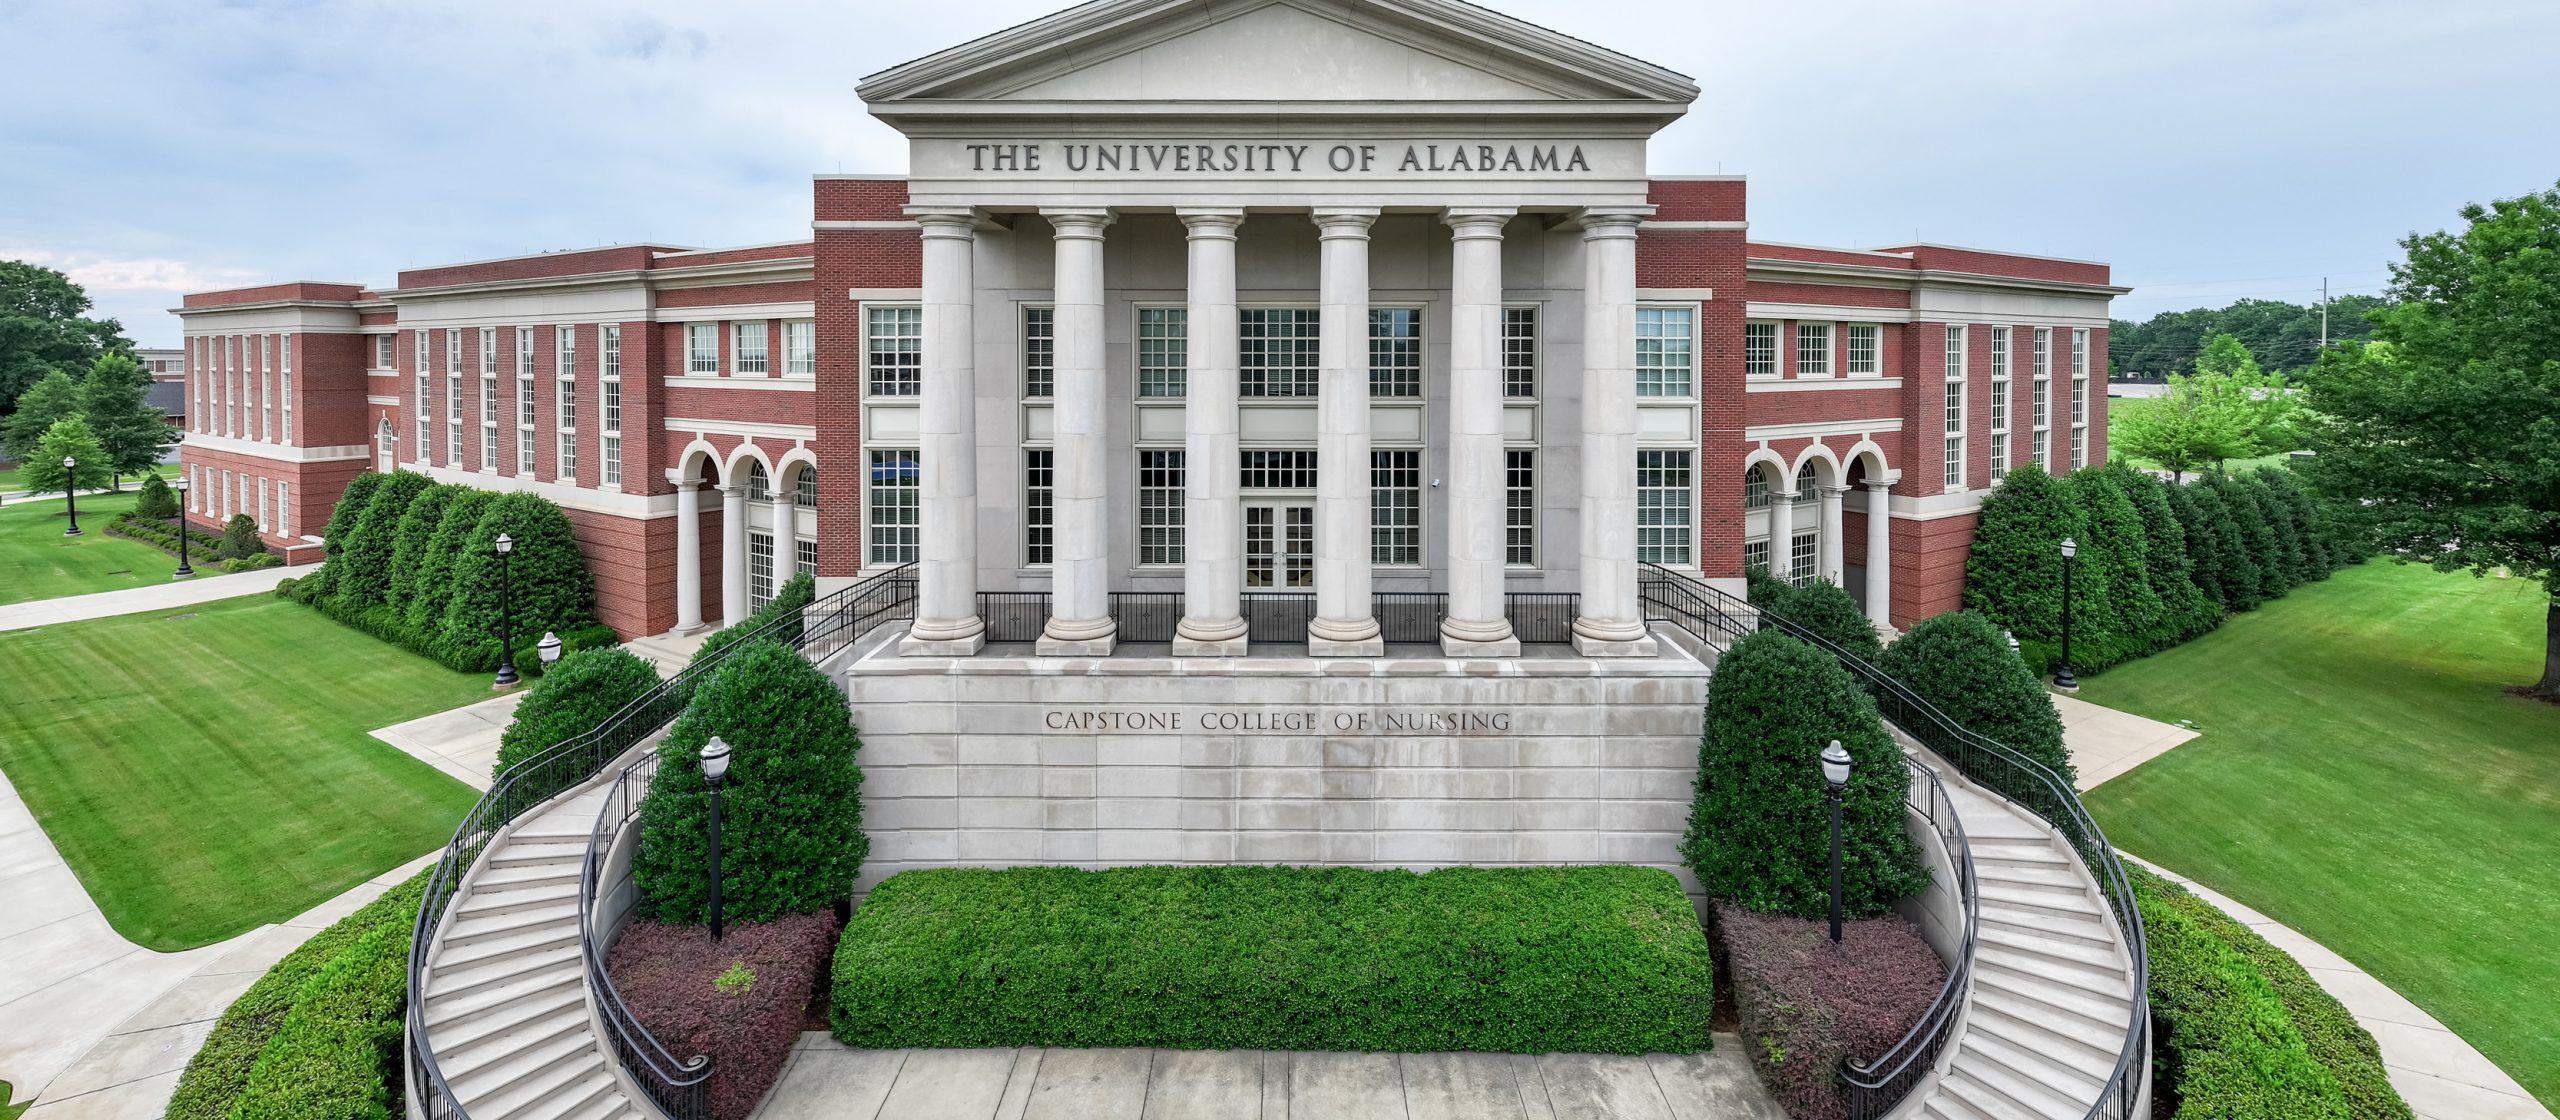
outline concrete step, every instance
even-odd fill
[[[473,1120],[528,1120],[533,1117],[560,1117],[591,1106],[599,1098],[619,1095],[620,1090],[599,1055],[590,1047],[589,1052],[567,1061],[558,1062],[506,1088],[465,1100]]]
[[[566,883],[548,883],[504,889],[484,889],[476,883],[470,893],[457,900],[453,908],[458,923],[474,917],[515,913],[567,903],[574,910],[578,895],[576,879]]]
[[[2112,923],[2091,913],[2066,914],[2040,909],[2029,909],[1986,900],[1978,912],[1983,928],[2000,928],[2113,951],[2117,943]]]
[[[2111,947],[2096,945],[2080,940],[2059,938],[2009,927],[1986,919],[1978,932],[1978,946],[2026,956],[2046,959],[2060,965],[2078,968],[2108,977],[2123,977],[2127,971],[2120,955]]]
[[[574,1010],[583,1016],[586,1010],[583,977],[574,977],[571,984],[527,992],[497,1005],[472,1012],[456,1020],[448,1011],[445,1023],[430,1022],[428,1029],[441,1054],[448,1050],[457,1052],[471,1048],[482,1040],[523,1030],[537,1023],[548,1020],[565,1010]]]
[[[2083,891],[2064,891],[2032,887],[2021,888],[1989,880],[1982,880],[1976,885],[1983,913],[1996,909],[2006,912],[2044,915],[2050,917],[2101,921],[2112,926],[2112,916],[2102,917],[2100,905]]]
[[[1978,961],[1973,976],[1973,997],[1977,1005],[1988,998],[1999,997],[2038,1007],[2052,1014],[2067,1016],[2109,1040],[2109,1048],[2119,1043],[2130,1022],[2131,1003],[2119,997],[2102,995],[2087,988],[2069,985],[1996,967],[1987,967]]]
[[[572,839],[540,840],[513,837],[487,854],[487,865],[492,868],[566,864],[574,868],[583,862],[587,849],[586,836],[582,833]]]
[[[2004,889],[2021,892],[2030,890],[2068,893],[2074,895],[2084,895],[2090,888],[2081,875],[2065,863],[2058,865],[2024,865],[2013,863],[1984,864],[1977,859],[1977,878],[1987,887],[1995,884]]]
[[[493,1113],[509,1120],[594,1120],[639,1116],[610,1072],[599,1062],[591,1072],[549,1089],[541,1095],[518,1104],[510,1102],[505,1105],[506,1111]],[[474,1111],[475,1120],[482,1114]]]
[[[565,885],[574,890],[580,879],[582,861],[563,864],[540,864],[485,868],[473,883],[473,891],[502,891],[552,885]]]
[[[512,1113],[484,1109],[480,1102],[511,1090],[538,1085],[559,1074],[558,1084],[572,1080],[581,1067],[600,1067],[603,1060],[582,1013],[573,1021],[565,1016],[532,1024],[520,1032],[488,1039],[454,1052],[439,1048],[439,1062],[458,1097],[469,1103],[473,1117],[503,1117]]]
[[[1984,1083],[1970,1079],[1951,1069],[1948,1076],[1941,1079],[1937,1092],[1930,1102],[1931,1107],[1942,1109],[1951,1120],[2048,1120],[2043,1114],[2021,1106]],[[2052,1120],[2080,1120],[2078,1116],[2058,1117]]]
[[[554,900],[535,907],[481,916],[459,917],[450,927],[440,942],[449,948],[457,948],[485,940],[501,939],[554,926],[560,927],[574,937],[577,932],[577,908],[574,901]]]
[[[1979,1079],[1994,1067],[2062,1104],[2059,1114],[2080,1118],[2098,1098],[2105,1076],[2089,1076],[2046,1055],[2037,1053],[1986,1033],[1968,1029],[1956,1065]],[[2050,1110],[2048,1106],[2017,1095],[2010,1086],[1995,1084],[2003,1094],[2022,1106]]]
[[[439,948],[435,963],[438,969],[459,969],[520,953],[530,953],[567,946],[573,954],[578,953],[579,933],[574,920],[536,925],[507,936],[486,938],[472,943],[452,944],[449,940]]]
[[[1968,842],[1979,872],[1990,867],[2003,866],[2067,870],[2077,860],[2076,856],[2053,844],[2040,842],[2034,843],[1975,838],[1968,833]]]
[[[511,955],[453,964],[441,960],[429,969],[426,985],[431,1005],[442,1000],[473,997],[524,979],[582,975],[582,956],[580,947],[573,936],[567,944]]]
[[[2130,999],[2131,984],[2127,970],[2099,970],[2076,964],[2066,965],[2038,955],[2015,952],[1987,942],[1977,943],[1976,961],[1979,969],[1995,971],[2079,990],[2101,1000],[2124,1001]]]
[[[2115,1068],[2121,1035],[2111,1038],[2076,1016],[2020,1001],[2016,997],[1994,992],[1977,992],[1965,1030],[1968,1037],[1979,1033],[2073,1070],[2097,1083],[2103,1083]]]

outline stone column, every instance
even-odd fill
[[[1835,585],[1845,587],[1845,571],[1843,531],[1843,496],[1849,489],[1845,486],[1818,486],[1819,502],[1819,539],[1817,559],[1818,574]]]
[[[723,593],[722,622],[723,627],[739,624],[749,616],[746,550],[747,495],[744,480],[718,485],[723,498],[724,522],[722,532]]]
[[[1115,646],[1116,624],[1109,612],[1108,451],[1106,441],[1103,232],[1114,216],[1108,209],[1043,209],[1054,230],[1054,322],[1055,326],[1054,423],[1054,556],[1051,569],[1051,612],[1036,649],[1040,656],[1107,657]]]
[[[1770,573],[1782,580],[1793,582],[1792,539],[1794,532],[1795,491],[1791,479],[1781,486],[1772,490],[1769,509],[1770,541]]]
[[[1236,235],[1245,213],[1231,210],[1177,210],[1189,233],[1189,294],[1187,316],[1185,607],[1171,650],[1175,656],[1243,656],[1247,650],[1247,626],[1240,613],[1242,578],[1238,391],[1239,317],[1236,305]]]
[[[908,208],[922,229],[922,363],[919,408],[920,533],[917,616],[899,650],[905,656],[971,656],[985,645],[985,625],[977,610],[977,585],[973,301],[973,256],[976,211],[965,208]]]
[[[1449,412],[1449,493],[1446,499],[1449,573],[1447,612],[1441,627],[1444,656],[1517,657],[1521,649],[1505,612],[1505,461],[1501,356],[1502,234],[1514,209],[1453,208],[1443,215],[1453,235]]]
[[[1865,576],[1867,617],[1879,628],[1891,627],[1891,577],[1889,492],[1900,472],[1889,472],[1883,479],[1866,479],[1867,542]]]
[[[797,511],[792,487],[776,490],[770,505],[774,527],[774,571],[773,582],[778,595],[781,586],[795,576],[797,571]],[[801,470],[814,470],[815,466],[803,466]]]
[[[703,627],[701,596],[700,532],[699,528],[700,506],[699,480],[685,476],[671,469],[667,474],[676,491],[676,632],[688,634],[700,631]]]
[[[1635,492],[1637,415],[1633,372],[1636,292],[1636,232],[1649,206],[1584,213],[1585,326],[1581,412],[1582,428],[1580,599],[1573,627],[1576,651],[1587,657],[1653,656],[1657,651],[1644,623],[1639,598],[1635,535],[1637,517]]]
[[[1312,656],[1382,656],[1382,630],[1373,615],[1371,533],[1369,336],[1369,230],[1380,211],[1374,207],[1319,207],[1312,218],[1320,228],[1320,312],[1316,556],[1317,613],[1308,630],[1309,651]]]

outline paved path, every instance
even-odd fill
[[[213,601],[272,591],[284,578],[306,576],[319,570],[314,564],[297,567],[280,567],[229,575],[208,574],[189,580],[0,606],[0,632],[55,624],[176,609]]]
[[[2423,1010],[2342,957],[2305,936],[2190,879],[2145,862],[2146,866],[2181,884],[2292,956],[2377,1039],[2391,1083],[2421,1120],[2553,1120],[2553,1113],[2479,1052]]]
[[[2076,790],[2085,792],[2196,737],[2199,732],[2054,693],[2051,698],[2064,723],[2065,743],[2077,771]]]
[[[754,1115],[759,1120],[1425,1120],[1783,1120],[1784,1115],[1749,1068],[1738,1036],[1718,1033],[1712,1051],[1692,1056],[1524,1055],[1473,1053],[1399,1054],[1121,1049],[859,1050],[845,1047],[823,1032],[804,1033],[775,1088]]]
[[[485,791],[491,786],[501,737],[526,692],[521,687],[512,693],[372,731],[371,735],[427,763],[476,790]]]

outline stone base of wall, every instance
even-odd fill
[[[1128,650],[1104,660],[1041,658],[999,646],[972,658],[898,657],[895,637],[840,665],[863,744],[865,826],[872,844],[857,893],[902,869],[952,866],[1204,864],[1306,864],[1427,869],[1441,866],[1624,863],[1673,869],[1695,893],[1676,851],[1689,812],[1709,666],[1670,640],[1657,658],[1590,660],[1564,647],[1535,647],[1518,660],[1445,659],[1423,646],[1412,657],[1181,659]]]

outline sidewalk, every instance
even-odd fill
[[[189,580],[0,606],[0,632],[55,624],[175,609],[218,600],[272,591],[284,578],[307,576],[319,570],[317,564],[298,567],[281,567],[228,575],[202,575]]]
[[[500,739],[527,691],[522,687],[512,693],[369,732],[372,736],[402,750],[476,790],[485,792],[492,784]]]
[[[2077,773],[2075,785],[2078,792],[2087,791],[2197,737],[2199,732],[2083,701],[2055,692],[2051,698],[2064,723],[2065,744]]]

